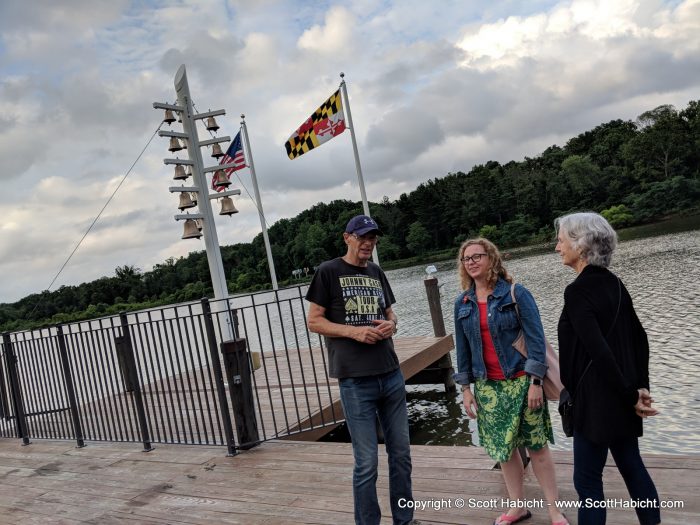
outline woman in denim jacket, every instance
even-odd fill
[[[501,256],[495,245],[486,239],[475,239],[463,242],[458,255],[458,269],[463,291],[454,303],[455,329],[458,370],[453,379],[462,386],[464,404],[468,417],[477,419],[480,443],[491,457],[500,463],[509,497],[515,504],[497,518],[494,525],[517,523],[530,518],[531,514],[525,505],[523,481],[524,469],[517,448],[523,446],[528,449],[535,474],[542,488],[553,525],[567,525],[567,521],[555,505],[558,495],[553,463],[547,442],[554,442],[550,418],[541,383],[546,371],[544,333],[536,303],[527,289],[518,284],[514,290],[520,312],[522,327],[519,321],[511,295],[512,279],[503,266]],[[522,329],[529,354],[527,360],[511,345]],[[473,394],[470,384],[475,383]]]

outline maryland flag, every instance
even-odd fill
[[[327,100],[294,132],[285,144],[286,151],[290,159],[294,159],[340,134],[346,129],[340,90],[338,90]]]

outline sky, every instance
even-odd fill
[[[640,0],[490,1],[358,0],[354,1],[202,0],[3,0],[0,4],[0,208],[0,304],[45,290],[122,180],[120,188],[51,289],[113,275],[116,267],[130,264],[146,272],[162,261],[204,249],[204,240],[181,240],[183,225],[174,220],[179,197],[168,192],[174,169],[162,162],[169,156],[168,139],[154,136],[164,116],[152,102],[175,102],[174,77],[181,64],[186,66],[192,98],[199,112],[225,108],[218,135],[236,135],[244,112],[267,224],[293,216],[315,204],[341,198],[360,200],[349,131],[292,161],[283,146],[294,130],[337,89],[344,71],[368,199],[375,201],[409,192],[422,182],[493,160],[504,162],[537,156],[554,143],[562,147],[568,139],[612,119],[635,120],[640,113],[668,103],[680,109],[700,97],[700,0]],[[234,198],[239,214],[215,217],[220,245],[251,241],[261,230],[248,169],[239,171],[242,195]],[[206,167],[217,162],[202,148]],[[210,138],[202,127],[199,139]]]

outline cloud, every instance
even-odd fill
[[[665,102],[683,108],[700,90],[700,0],[653,0],[553,0],[473,2],[446,0],[438,7],[420,0],[292,3],[279,0],[210,2],[189,0],[152,3],[71,1],[0,2],[0,146],[3,218],[0,229],[0,302],[12,301],[46,286],[132,165],[133,169],[56,284],[73,284],[113,273],[114,267],[130,263],[148,271],[153,264],[205,248],[203,241],[181,241],[182,224],[174,221],[178,199],[166,189],[173,184],[166,139],[153,136],[163,117],[151,104],[175,100],[173,77],[181,64],[186,64],[195,111],[224,108],[219,135],[235,136],[244,112],[268,224],[318,203],[340,198],[360,199],[349,131],[291,162],[282,146],[291,133],[340,85],[339,72],[344,71],[368,198],[397,197],[424,181],[492,160],[521,160],[610,119],[630,119]],[[257,210],[245,190],[235,203],[241,212],[231,217],[214,217],[221,245],[249,241],[261,231]],[[236,172],[252,196],[249,171]],[[205,165],[216,163],[203,151]]]
[[[354,17],[346,8],[339,6],[334,6],[327,13],[325,17],[325,25],[315,25],[303,32],[299,39],[297,44],[300,49],[313,52],[322,55],[332,56],[344,51],[351,45],[354,21]]]
[[[385,115],[382,119],[370,127],[367,136],[368,150],[383,149],[389,150],[394,155],[409,152],[401,161],[409,163],[432,145],[441,143],[445,136],[434,113],[416,108],[401,108]]]

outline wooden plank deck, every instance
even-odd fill
[[[351,481],[352,457],[350,444],[271,441],[233,457],[226,457],[224,447],[161,445],[149,453],[141,452],[137,444],[113,443],[90,443],[82,450],[67,442],[37,440],[27,447],[14,439],[0,439],[0,524],[163,524],[222,525],[348,524],[353,522]],[[412,446],[415,499],[451,502],[451,508],[430,508],[416,512],[416,518],[427,524],[453,524],[490,525],[500,509],[469,508],[468,500],[484,502],[506,496],[500,472],[492,469],[493,463],[479,447]],[[700,524],[700,456],[645,455],[645,460],[657,485],[661,499],[683,501],[684,509],[662,511],[663,524]],[[554,451],[558,481],[563,500],[574,500],[571,453]],[[378,487],[385,523],[390,523],[386,456],[381,453]],[[627,491],[613,466],[606,469],[606,497],[627,499]],[[637,523],[631,509],[613,509],[608,511],[608,524],[615,525]],[[526,498],[539,499],[543,496],[529,468],[526,475]],[[548,523],[545,510],[536,510],[528,525],[544,525]],[[459,497],[468,503],[461,509],[455,508]],[[576,524],[576,512],[568,512],[570,520]]]
[[[254,372],[255,399],[259,433],[261,437],[285,437],[291,433],[291,439],[315,441],[337,426],[328,423],[344,420],[337,379],[328,378],[324,365],[326,361],[325,349],[314,347],[291,350],[285,352],[266,352],[261,357],[262,366]],[[396,339],[395,348],[404,377],[408,379],[450,352],[454,347],[452,335],[442,337],[418,336]],[[195,383],[179,376],[161,381],[154,385],[147,385],[144,389],[147,399],[153,399],[158,393],[167,391],[170,384]],[[211,396],[215,395],[215,388],[211,383],[211,375],[194,370],[190,375],[200,375],[201,389]],[[191,417],[203,417],[192,412]],[[179,429],[185,426],[175,424]]]
[[[316,440],[331,430],[344,419],[337,380],[327,377],[325,349],[317,347],[264,352],[262,358],[263,366],[254,372],[254,394],[258,427],[261,440],[292,435],[294,439]],[[213,383],[213,372],[205,367],[146,383],[141,389],[150,423],[151,440],[156,443],[160,442],[215,445],[224,443],[216,415],[219,409],[218,393]],[[131,394],[122,391],[84,404],[80,408],[87,436],[97,440],[114,441],[130,441],[136,439],[138,426],[135,408]],[[423,336],[402,338],[395,340],[395,348],[405,377],[410,378],[449,352],[454,346],[452,335],[442,337]],[[65,439],[56,422],[58,417],[68,418],[66,411],[31,417],[28,425],[32,434],[51,439]],[[231,411],[229,394],[226,390],[227,400]]]
[[[409,379],[451,351],[454,347],[453,337],[449,335],[444,337],[415,337],[396,339],[395,344],[395,350],[405,379]],[[313,441],[318,439],[330,431],[334,426],[317,427],[326,421],[337,420],[344,420],[344,415],[339,396],[338,380],[330,379],[329,383],[331,394],[328,399],[332,402],[326,403],[321,409],[317,408],[310,416],[296,424],[290,425],[289,430],[293,432],[301,432],[292,435],[288,438],[296,440],[308,440]],[[306,370],[305,378],[311,377],[310,371],[306,365],[301,370]],[[318,387],[324,388],[325,384]],[[288,384],[283,388],[289,388]],[[314,384],[310,388],[314,390]]]

